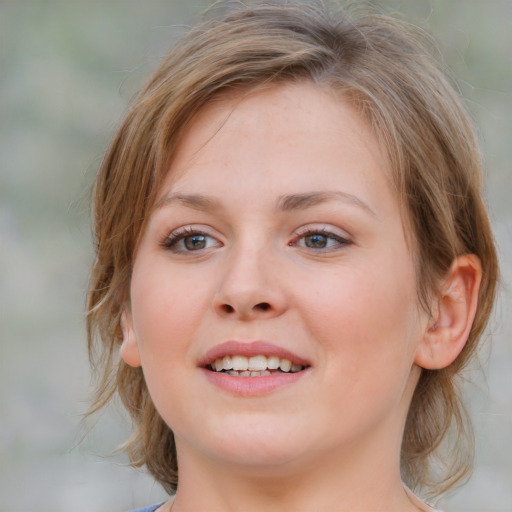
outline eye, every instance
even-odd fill
[[[303,248],[319,251],[324,251],[335,250],[351,244],[351,242],[345,238],[339,235],[324,229],[308,229],[305,233],[299,233],[297,240],[289,244]]]
[[[221,245],[220,242],[211,236],[205,233],[187,228],[185,229],[176,231],[170,234],[165,240],[163,244],[165,248],[177,253],[196,252]]]
[[[302,238],[304,245],[309,248],[318,249],[322,249],[327,247],[329,243],[333,241],[333,239],[324,234],[318,233],[308,235]]]

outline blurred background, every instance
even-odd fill
[[[160,501],[166,495],[145,473],[128,468],[125,456],[111,454],[128,432],[128,423],[116,406],[97,417],[95,429],[82,441],[86,430],[81,423],[91,392],[84,323],[85,294],[92,255],[89,221],[89,191],[103,154],[127,104],[175,40],[211,2],[198,0],[0,0],[0,512],[116,512]],[[512,512],[512,199],[512,0],[385,0],[373,2],[427,29],[439,40],[447,61],[460,80],[462,91],[479,126],[487,174],[487,197],[500,250],[503,276],[500,298],[480,361],[485,377],[477,367],[467,375],[474,383],[466,387],[477,436],[477,457],[475,473],[469,485],[439,503],[446,512]]]

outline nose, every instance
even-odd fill
[[[247,321],[255,319],[272,318],[280,315],[285,311],[287,302],[286,293],[279,274],[277,259],[271,252],[254,248],[241,248],[237,250],[233,250],[233,254],[224,261],[224,266],[220,271],[218,286],[213,301],[214,310],[223,317]]]

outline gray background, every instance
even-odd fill
[[[95,430],[80,444],[85,429],[80,423],[91,393],[84,329],[84,306],[88,272],[92,259],[88,206],[89,189],[109,140],[128,102],[178,35],[209,2],[166,0],[46,0],[0,0],[0,511],[23,512],[45,511],[114,512],[159,501],[164,495],[159,486],[143,474],[127,467],[124,455],[108,456],[128,432],[125,418],[113,407],[98,418]],[[440,503],[446,511],[512,511],[512,345],[511,341],[512,231],[512,139],[512,0],[392,0],[376,2],[429,30],[440,41],[447,61],[460,79],[464,95],[480,127],[487,174],[488,198],[501,256],[503,279],[499,302],[480,361],[486,377],[476,368],[467,374],[475,383],[466,388],[476,429],[478,454],[474,477],[467,487]]]

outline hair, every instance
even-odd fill
[[[459,390],[460,373],[470,362],[489,318],[494,301],[498,270],[494,241],[482,196],[482,166],[475,129],[458,93],[435,56],[435,48],[424,32],[406,23],[367,9],[329,9],[322,5],[283,2],[225,5],[192,29],[177,43],[131,106],[104,159],[96,181],[93,208],[96,258],[90,281],[87,322],[90,358],[99,375],[92,412],[99,410],[118,393],[134,424],[132,436],[124,445],[134,466],[145,466],[170,494],[178,487],[178,470],[173,432],[154,409],[141,368],[130,367],[121,360],[118,349],[122,341],[120,317],[129,299],[130,277],[137,245],[183,131],[198,111],[220,95],[283,83],[308,81],[337,92],[342,100],[350,101],[370,124],[388,153],[393,168],[392,178],[414,248],[419,302],[426,308],[457,255],[476,254],[482,263],[483,273],[477,313],[466,346],[453,364],[442,370],[423,370],[408,412],[401,452],[402,480],[415,491],[437,496],[471,473],[473,448],[471,429]],[[441,444],[453,430],[449,448]]]

